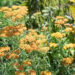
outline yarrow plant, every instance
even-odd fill
[[[30,14],[29,14],[27,6],[24,6],[14,5],[10,7],[1,7],[0,10],[0,74],[3,75],[71,75],[75,74],[75,38],[73,37],[75,33],[75,29],[74,28],[73,23],[69,23],[70,20],[64,16],[53,16],[51,19],[51,13],[53,14],[53,12],[49,12],[50,11],[43,11],[48,14],[44,15],[40,10],[40,12],[38,11],[34,13]],[[36,24],[40,26],[37,28],[35,28]],[[51,10],[55,10],[54,9],[50,7]],[[35,26],[33,25],[31,24],[35,24]],[[28,26],[29,24],[29,28]],[[48,10],[48,7],[47,8]]]
[[[11,18],[13,20],[11,21],[16,21],[17,19],[21,19],[23,16],[27,14],[27,10],[28,10],[26,6],[18,6],[14,5],[10,8],[8,7],[4,7],[0,8],[0,11],[4,13],[4,18]]]

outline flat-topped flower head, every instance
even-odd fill
[[[51,75],[51,72],[43,71],[39,74],[42,75]]]
[[[51,36],[52,37],[54,37],[60,39],[64,37],[66,35],[64,33],[58,32],[54,32],[56,33],[52,33]]]
[[[0,8],[0,11],[4,13],[4,18],[9,18],[10,16],[12,21],[16,21],[18,19],[22,19],[28,12],[28,10],[26,6],[18,6],[14,5],[10,8],[8,7],[4,7]]]
[[[62,60],[62,64],[67,65],[71,64],[73,60],[71,59],[73,58],[63,58]]]
[[[75,43],[68,43],[70,44],[65,44],[63,48],[66,49],[71,48],[75,48]]]
[[[13,26],[9,26],[3,27],[0,31],[0,37],[9,37],[19,35],[21,34],[27,29],[24,25],[20,24],[18,25]]]
[[[29,29],[29,33],[27,34],[25,38],[20,39],[19,44],[19,48],[23,49],[24,50],[28,53],[33,51],[34,50],[35,50],[46,53],[49,49],[50,48],[46,46],[45,43],[47,40],[45,36],[43,35],[38,35],[36,31],[31,29]],[[44,46],[43,47],[43,45],[44,45]]]

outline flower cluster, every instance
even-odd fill
[[[20,52],[20,50],[13,50],[12,52],[8,52],[6,56],[4,57],[7,59],[18,59],[19,57],[19,55],[18,55]]]
[[[18,6],[14,5],[10,8],[8,7],[4,7],[0,8],[0,12],[1,10],[4,14],[4,18],[6,18],[11,17],[12,21],[17,21],[15,20],[20,19],[25,15],[26,15],[28,10],[26,6]]]
[[[11,63],[14,69],[15,66],[15,70],[19,70],[14,73],[17,75],[26,75],[25,72],[20,72],[24,70],[24,66],[26,65],[27,66],[31,66],[31,59],[26,59],[28,60],[25,60],[20,63],[17,61],[16,61],[13,63]],[[5,59],[14,59],[15,60],[19,58],[19,55],[17,54],[20,54],[20,50],[16,49],[18,50],[13,50],[12,52],[8,52],[6,56],[5,54]],[[7,47],[1,47],[0,50],[1,48],[0,52],[4,51],[8,51],[10,49]],[[35,74],[36,75],[35,71],[34,70],[30,70],[29,69],[28,74],[32,74],[33,75],[34,72]],[[1,56],[1,55],[0,54],[0,56]]]
[[[15,74],[17,75],[21,75],[19,74],[23,75],[21,74],[26,75],[26,73],[24,72],[19,72],[24,70],[24,66],[27,65],[27,66],[31,66],[31,60],[29,59],[26,60],[21,63],[21,65],[17,62],[11,64],[16,67],[16,70],[20,70],[21,71],[16,71]],[[36,75],[36,72],[35,71],[31,69],[31,70],[28,71],[28,75],[30,74],[31,75]]]
[[[61,27],[59,26],[63,25],[68,22],[68,19],[61,16],[57,16],[56,19],[55,24],[53,24],[57,27]]]
[[[66,35],[64,33],[58,32],[54,32],[56,33],[52,33],[51,36],[52,37],[54,37],[60,39],[64,37]]]
[[[7,37],[19,35],[23,33],[26,29],[26,28],[23,24],[19,24],[19,25],[12,26],[8,26],[4,27],[0,30],[0,37]]]
[[[33,70],[29,70],[28,75],[36,75],[35,71]],[[27,73],[23,72],[16,71],[15,74],[18,75],[27,75],[25,74]]]
[[[24,66],[27,65],[27,66],[31,66],[31,62],[29,60],[26,60],[20,65],[21,64],[15,65],[16,64],[12,65],[17,67],[15,68],[21,71],[24,70]]]
[[[42,75],[51,75],[51,72],[43,71],[39,74]]]
[[[62,60],[62,64],[67,65],[71,64],[73,60],[74,59],[70,58],[66,57],[68,58],[63,58]]]
[[[7,53],[10,49],[10,47],[0,47],[0,57],[4,56],[6,51]]]
[[[14,73],[17,75],[26,75],[25,72],[21,72],[17,71]]]
[[[49,49],[49,47],[45,46],[43,48],[43,43],[44,45],[47,40],[45,37],[46,36],[40,35],[38,35],[35,30],[30,29],[28,34],[27,34],[25,38],[21,39],[20,38],[19,47],[20,48],[24,50],[26,50],[26,52],[30,52],[34,50],[37,50],[43,52],[47,52]]]
[[[70,19],[68,19],[62,16],[59,16],[53,15],[56,16],[55,21],[53,21],[53,18],[49,18],[48,16],[50,15],[43,15],[46,13],[48,14],[48,12],[46,12],[42,13],[42,11],[37,12],[33,13],[29,11],[30,12],[27,12],[28,10],[26,6],[18,6],[14,5],[10,7],[1,7],[0,10],[0,46],[0,74],[3,75],[11,75],[12,72],[12,75],[69,75],[69,73],[72,74],[74,68],[73,68],[75,64],[74,65],[75,57],[75,50],[74,52],[75,46],[75,41],[74,43],[75,37],[74,39],[75,31],[74,24],[70,24],[70,23],[74,22],[72,21],[69,22]],[[34,29],[29,29],[29,28],[33,28]],[[25,2],[28,3],[28,2],[29,1]],[[25,14],[29,13],[28,14],[28,15]],[[24,25],[25,23],[26,25],[26,26]],[[31,26],[29,25],[30,23],[31,25]],[[30,14],[30,18],[29,16]],[[27,29],[26,27],[27,25]],[[63,71],[62,69],[63,67]],[[51,9],[52,11],[52,8]],[[34,26],[35,25],[37,26]],[[37,28],[38,27],[40,28]]]
[[[31,70],[28,71],[28,75],[36,75],[35,71],[31,69]],[[26,73],[24,72],[16,71],[15,74],[18,75],[26,75]]]
[[[18,59],[19,57],[17,54],[13,53],[9,53],[4,57],[7,59],[12,59],[10,58],[14,59]]]
[[[70,21],[66,18],[62,16],[57,16],[55,22],[54,22],[54,26],[60,28],[61,27],[65,28],[65,32],[72,32],[72,33],[75,33],[75,27],[74,24],[71,24],[67,22]],[[66,27],[66,28],[65,27]]]
[[[62,48],[66,49],[71,48],[75,48],[75,43],[73,44],[74,43],[70,43],[63,46],[65,47]]]
[[[50,42],[49,45],[50,49],[52,47],[57,47],[57,44],[55,43]]]
[[[36,75],[36,72],[35,71],[31,69],[32,70],[29,70],[28,74],[32,75]]]
[[[31,69],[30,71],[29,69],[28,75],[36,75],[36,72],[35,71]],[[39,74],[42,75],[51,75],[51,72],[43,71]],[[17,75],[26,75],[25,72],[21,72],[17,71],[14,73]]]
[[[72,28],[70,27],[66,27],[65,30],[65,32],[72,32]]]
[[[70,33],[75,34],[75,28],[70,27],[66,27],[65,30],[65,32],[69,33],[72,32]]]

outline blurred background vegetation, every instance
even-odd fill
[[[69,19],[71,19],[70,15],[71,17],[71,12],[69,12],[69,8],[68,3],[69,5],[69,0],[0,0],[0,7],[5,6],[11,7],[13,5],[27,6],[28,8],[28,13],[27,17],[26,22],[25,22],[28,28],[38,28],[39,26],[39,28],[44,24],[45,26],[46,22],[46,21],[51,24],[51,21],[53,23],[52,19],[53,21],[55,17],[59,15],[60,16],[65,16]],[[40,17],[39,15],[34,15],[36,16],[32,15],[36,13],[37,12],[41,12],[41,13]]]
[[[70,7],[69,9],[69,4],[72,5],[73,4],[73,1],[74,0],[0,0],[0,7],[5,6],[11,7],[13,5],[27,6],[28,8],[28,13],[27,17],[26,22],[25,22],[28,28],[38,28],[39,26],[39,28],[44,24],[45,26],[46,22],[46,21],[51,24],[51,21],[53,23],[52,19],[53,21],[55,17],[59,15],[60,16],[66,16],[69,20],[70,18],[70,23],[74,21],[73,20],[71,17],[74,17],[72,13],[71,12]],[[32,15],[37,13],[35,12],[40,12],[41,13],[39,17],[39,15],[34,15],[36,16]],[[72,1],[71,3],[70,1],[71,1]]]
[[[49,5],[54,6],[58,6],[60,11],[62,6],[62,8],[64,8],[63,4],[67,6],[66,3],[68,3],[68,0],[1,0],[0,2],[0,6],[12,6],[13,4],[20,5],[27,5],[29,9],[29,11],[33,12],[31,13],[38,11],[40,11],[46,7],[51,6]]]

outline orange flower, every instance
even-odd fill
[[[16,17],[14,16],[11,17],[11,18],[14,23],[16,21]]]
[[[65,29],[65,32],[72,32],[72,28],[68,27]]]
[[[64,33],[56,32],[57,33],[53,33],[52,32],[51,37],[54,37],[60,39],[66,35]]]
[[[61,25],[65,23],[63,20],[58,20],[54,22],[56,23],[54,24],[61,24]]]
[[[0,57],[3,57],[4,56],[4,52],[0,52]]]
[[[26,46],[25,49],[27,53],[31,52],[32,51],[32,47],[31,49],[30,45],[24,45]]]
[[[64,19],[64,17],[62,16],[56,16],[56,19]]]
[[[14,73],[17,75],[26,75],[25,72],[21,72],[17,71]]]
[[[15,56],[11,57],[14,59],[18,59],[20,57],[16,54],[13,55]]]
[[[62,64],[67,65],[71,64],[72,63],[72,59],[70,58],[63,58],[62,60]]]
[[[64,22],[68,22],[69,20],[65,18],[64,21]]]
[[[16,62],[11,64],[14,66],[18,66],[19,65],[18,62]]]
[[[51,75],[51,72],[47,72],[47,75]]]
[[[21,65],[17,67],[17,69],[22,70],[24,70],[24,67]]]
[[[39,74],[42,75],[51,75],[51,72],[43,71]]]
[[[10,51],[10,47],[0,47],[0,52],[1,52],[7,51],[7,53],[9,49]]]
[[[49,45],[50,49],[52,47],[57,47],[57,44],[55,43],[51,43],[53,42],[49,43]]]
[[[8,53],[5,57],[6,59],[10,59],[11,58],[16,59],[20,57],[16,54],[14,53]]]
[[[27,64],[29,66],[31,66],[31,62],[27,60],[25,60],[25,62],[24,60],[22,64],[23,66]]]
[[[15,5],[14,5],[13,4],[12,9],[18,9],[20,7]]]
[[[26,27],[22,24],[23,25],[20,24],[18,25],[13,26],[9,26],[3,27],[0,31],[0,36],[3,37],[7,37],[19,35],[23,33],[26,29]]]
[[[10,59],[10,54],[7,54],[5,57],[6,59]]]
[[[44,52],[45,53],[49,51],[49,47],[41,47],[39,50],[40,52]]]
[[[66,44],[63,48],[65,49],[70,48],[75,48],[75,44],[71,43],[70,44]]]
[[[49,49],[49,47],[46,47],[48,45],[45,45],[45,42],[47,42],[47,40],[45,36],[43,35],[39,35],[34,31],[36,30],[30,29],[29,28],[29,33],[27,34],[25,38],[21,39],[20,38],[19,44],[19,48],[23,49],[24,50],[28,53],[33,51],[34,50],[40,51],[43,52],[47,52]],[[45,46],[45,47],[43,47],[43,43]]]
[[[71,24],[67,24],[69,23],[65,24],[64,25],[64,26],[68,26],[71,27]]]
[[[8,7],[4,7],[0,8],[2,11],[7,10],[8,10]]]
[[[27,65],[30,66],[31,66],[31,62],[28,62]]]
[[[1,37],[6,37],[6,34],[2,33],[0,36]]]
[[[19,53],[20,53],[20,50],[15,50],[12,52]]]
[[[39,74],[42,75],[47,75],[47,72],[45,71],[43,71]]]
[[[26,6],[19,6],[13,5],[11,8],[7,7],[2,7],[0,10],[0,11],[4,13],[4,18],[8,18],[11,17],[12,19],[12,21],[17,21],[15,20],[20,19],[29,12],[27,12],[28,10]],[[20,13],[20,11],[21,11],[21,12]]]
[[[33,70],[29,70],[28,74],[29,73],[31,75],[36,75],[36,72]]]

